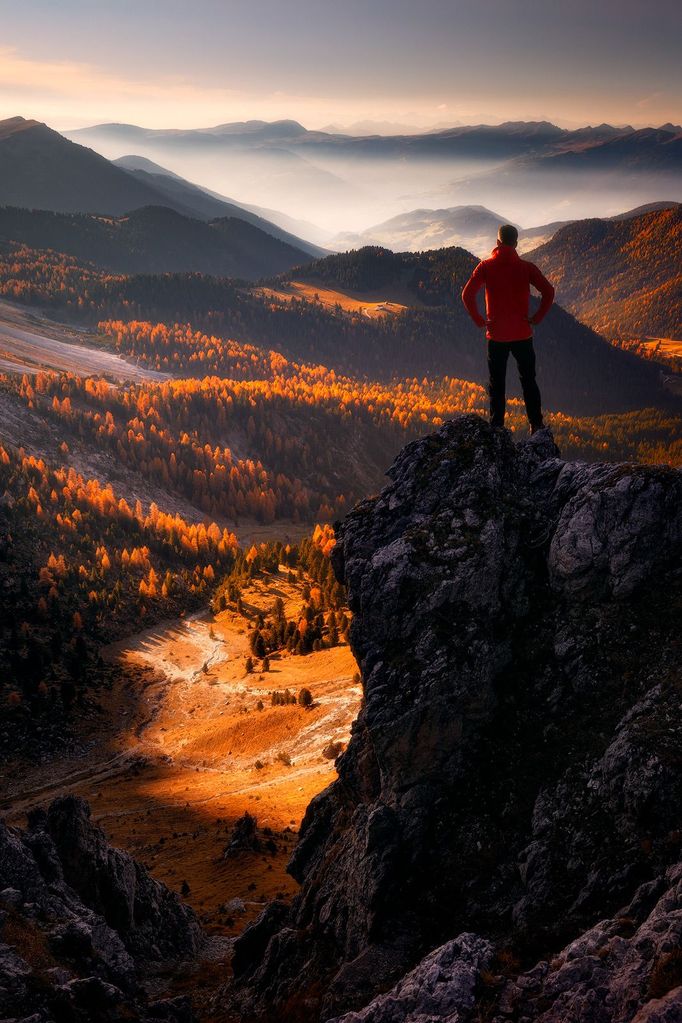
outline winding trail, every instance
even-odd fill
[[[96,746],[78,761],[50,770],[50,778],[27,786],[18,779],[6,787],[10,794],[0,801],[0,809],[19,816],[57,795],[76,792],[87,794],[106,785],[109,789],[134,769],[166,769],[175,773],[192,772],[196,788],[196,775],[215,778],[208,793],[194,793],[183,801],[189,806],[199,806],[275,789],[314,788],[316,779],[328,774],[332,764],[321,759],[321,752],[329,743],[346,743],[362,691],[351,675],[355,663],[346,647],[324,652],[333,659],[331,665],[319,654],[287,659],[284,669],[277,665],[271,674],[245,676],[241,664],[250,650],[246,631],[223,626],[220,637],[213,630],[220,627],[207,612],[197,612],[182,619],[167,621],[103,649],[105,658],[154,669],[152,679],[141,683],[134,695],[136,713],[127,710],[115,753],[110,745]],[[272,689],[290,686],[289,674],[305,670],[298,684],[316,686],[314,713],[309,714],[299,708],[268,709],[259,719],[266,727],[249,730],[251,715],[242,716],[243,704],[269,703]],[[134,805],[95,813],[96,819],[130,816],[140,812]],[[155,800],[156,810],[178,805],[176,794],[169,800]],[[270,771],[252,773],[255,762],[272,764]],[[238,701],[238,710],[225,712],[231,701]],[[288,673],[281,683],[276,676],[284,671]],[[287,723],[294,714],[296,728]],[[332,668],[330,678],[322,670]],[[313,671],[319,662],[320,673]]]
[[[298,886],[286,869],[306,807],[335,778],[334,751],[346,744],[362,698],[356,664],[346,643],[301,657],[281,651],[270,655],[270,671],[245,671],[250,649],[250,623],[258,611],[270,615],[277,596],[284,600],[287,619],[298,620],[302,601],[301,584],[288,581],[288,569],[251,582],[242,594],[251,619],[228,610],[214,617],[205,611],[160,623],[103,650],[103,656],[124,666],[121,683],[100,693],[101,711],[95,731],[82,734],[77,757],[23,766],[7,779],[2,810],[10,821],[20,822],[27,812],[61,794],[80,795],[89,801],[93,820],[103,828],[110,842],[129,851],[160,880],[178,892],[186,879],[192,891],[186,899],[221,934],[238,934],[268,900],[295,895]],[[255,816],[271,847],[228,860],[223,855],[236,820],[246,812]],[[309,688],[315,702],[309,710],[295,702],[272,705],[273,690],[298,692]],[[245,912],[226,922],[223,906],[235,897],[245,902]]]

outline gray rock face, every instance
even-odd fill
[[[550,962],[541,962],[532,970],[505,984],[498,999],[496,1023],[524,1017],[549,1023],[622,1023],[682,1019],[682,863],[667,871],[665,879],[642,885],[630,905],[621,910],[614,919],[602,920],[574,941]]]
[[[102,831],[91,822],[89,807],[83,800],[68,796],[54,801],[47,810],[32,813],[26,832],[0,824],[0,1018],[36,1016],[36,1022],[135,1019],[191,1020],[190,1008],[184,999],[149,1006],[139,986],[140,971],[151,963],[193,955],[199,948],[202,933],[192,911],[129,855],[109,845]]]
[[[359,504],[342,523],[333,557],[335,572],[347,584],[352,612],[351,643],[362,670],[365,700],[349,745],[338,762],[339,779],[310,803],[289,869],[303,887],[291,909],[266,913],[237,943],[234,966],[247,1009],[274,1018],[326,1019],[369,1003],[430,952],[464,932],[477,932],[496,945],[512,946],[526,962],[563,945],[626,902],[640,884],[659,878],[679,858],[682,746],[680,737],[682,570],[682,473],[662,467],[565,463],[559,458],[548,430],[519,445],[475,416],[463,416],[404,449],[388,473],[391,482],[378,497]]]
[[[465,1023],[470,1019],[478,1001],[477,994],[482,970],[488,969],[493,959],[493,949],[490,943],[476,935],[465,933],[430,954],[389,992],[376,998],[365,1009],[339,1017],[329,1023],[454,1023]]]
[[[541,961],[531,970],[509,981],[494,972],[495,959],[491,945],[476,935],[464,934],[433,952],[389,993],[377,997],[365,1009],[339,1017],[330,1023],[461,1023],[482,1018],[498,1023],[522,1020],[526,1023],[671,1023],[682,1019],[682,864],[676,866],[660,881],[641,886],[631,903],[613,919],[602,920],[549,961]]]

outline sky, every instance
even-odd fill
[[[45,121],[59,131],[112,120],[154,127],[203,127],[236,120],[294,118],[310,129],[365,120],[424,126],[545,118],[566,126],[603,122],[640,125],[682,121],[682,63],[678,54],[682,33],[682,4],[677,0],[359,0],[118,0],[0,0],[0,118],[18,115]]]

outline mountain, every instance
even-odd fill
[[[372,152],[420,151],[430,156],[445,152],[474,155],[502,154],[505,159],[527,150],[529,146],[545,147],[565,139],[570,133],[548,122],[508,122],[498,125],[459,126],[434,132],[428,131],[420,134],[372,135],[333,134],[326,131],[307,130],[296,121],[251,121],[233,123],[201,129],[147,129],[135,125],[110,123],[79,129],[68,133],[70,138],[96,141],[100,144],[119,145],[131,142],[175,146],[205,146],[213,149],[241,147],[260,148],[279,143],[303,149],[332,147],[335,151],[346,150],[363,153]],[[615,130],[606,125],[599,138],[608,138]]]
[[[531,223],[598,215],[679,193],[682,178],[681,139],[674,126],[645,129],[600,124],[569,131],[546,121],[493,124],[466,125],[414,134],[378,135],[349,135],[307,130],[296,122],[245,122],[202,129],[147,129],[133,125],[103,124],[68,133],[71,139],[85,143],[112,159],[134,152],[165,165],[191,179],[200,180],[221,194],[239,194],[255,205],[280,207],[292,216],[317,222],[332,236],[381,222],[410,208],[470,206],[505,209],[512,221]]]
[[[527,252],[531,249],[548,241],[556,234],[559,229],[576,222],[568,220],[563,220],[531,228],[524,228],[520,234],[519,247],[521,251]],[[608,221],[626,220],[653,211],[678,208],[679,202],[662,200],[639,205],[633,209],[612,216],[599,218]]]
[[[315,256],[326,255],[325,250],[282,228],[277,223],[258,214],[253,208],[218,195],[189,182],[168,170],[143,157],[131,155],[112,161],[135,178],[148,185],[166,198],[172,209],[178,206],[191,211],[193,216],[208,220],[227,217],[237,218],[253,225],[286,243]],[[289,220],[286,215],[273,211],[266,211],[281,221]]]
[[[0,249],[0,294],[44,306],[71,321],[94,323],[110,318],[189,322],[212,333],[220,323],[221,336],[278,350],[293,360],[323,364],[336,371],[389,383],[407,375],[440,380],[445,375],[482,384],[487,381],[486,348],[482,332],[473,325],[462,305],[459,293],[477,261],[463,249],[444,249],[418,254],[368,248],[305,263],[249,289],[224,277],[195,274],[142,274],[117,277],[86,264],[63,266],[71,258],[43,250],[16,251],[17,242],[7,242]],[[672,408],[675,400],[666,392],[656,365],[614,347],[556,304],[538,330],[539,378],[546,407],[577,415],[595,415],[647,407]],[[170,211],[142,211],[141,242],[159,235],[149,231],[147,221],[162,223],[165,237],[177,218],[179,251],[170,253],[175,260],[187,262],[188,247],[185,232],[198,251],[197,260],[207,260],[201,245],[213,228],[198,221],[184,222]],[[163,266],[170,261],[164,242],[164,252],[141,252]],[[363,312],[371,302],[385,308],[374,317]],[[509,395],[519,394],[515,376],[510,373]],[[318,290],[324,292],[326,305],[316,299]],[[257,228],[243,224],[241,229],[256,232]],[[384,303],[396,303],[395,313]],[[269,238],[273,247],[283,243]]]
[[[466,248],[479,256],[490,251],[495,242],[499,225],[509,220],[481,206],[458,206],[447,209],[417,209],[394,217],[358,233],[345,232],[338,235],[330,242],[332,247],[342,250],[372,245],[384,246],[399,251],[419,251],[456,245]]]
[[[310,802],[288,870],[302,886],[291,906],[275,900],[236,943],[233,965],[246,1018],[390,1023],[442,1020],[521,1019],[567,1023],[678,1019],[682,1005],[678,944],[668,929],[680,912],[681,744],[678,723],[682,649],[673,643],[682,606],[682,474],[667,467],[562,462],[548,430],[517,445],[478,416],[463,415],[402,449],[383,492],[351,510],[338,531],[331,564],[347,588],[353,616],[349,639],[362,673],[364,701],[348,747],[337,761],[338,779]],[[601,1012],[610,989],[622,1013]]]
[[[459,206],[446,209],[418,209],[397,216],[358,233],[348,232],[337,235],[329,244],[340,251],[371,245],[388,247],[398,251],[419,251],[456,245],[466,248],[479,257],[487,256],[496,243],[499,224],[512,222],[509,218],[480,206]],[[563,227],[576,222],[564,220],[529,228],[519,227],[519,250],[524,253],[548,241]],[[607,221],[627,220],[650,212],[680,207],[678,202],[662,200],[645,204],[613,216],[602,218]]]
[[[612,168],[625,169],[634,172],[667,168],[679,172],[682,162],[682,133],[673,125],[661,128],[645,128],[614,133],[613,137],[600,138],[593,144],[583,147],[574,144],[560,147],[558,152],[548,154],[543,158],[531,157],[527,162],[531,167],[546,159],[545,169],[553,173],[581,165],[586,168]]]
[[[485,383],[487,371],[483,358],[484,346],[481,332],[473,326],[461,303],[460,293],[477,260],[460,247],[415,253],[393,253],[386,249],[367,247],[359,250],[332,255],[286,272],[281,279],[305,282],[313,293],[317,286],[339,291],[339,295],[359,296],[374,301],[403,302],[408,308],[382,329],[388,337],[411,339],[404,349],[393,342],[393,349],[347,338],[343,344],[344,357],[366,360],[370,352],[395,373],[448,373]],[[601,411],[614,411],[627,392],[634,405],[647,404],[640,387],[650,388],[650,397],[657,391],[656,405],[662,400],[657,368],[616,349],[556,303],[536,333],[542,392],[547,405],[596,415],[601,402]],[[321,360],[334,362],[332,333],[318,331],[318,345],[323,346],[326,335],[330,347],[320,351]],[[608,390],[597,394],[592,381],[599,379]],[[355,370],[366,365],[356,362]]]
[[[471,254],[459,248],[397,254],[384,249],[368,248],[299,265],[250,289],[224,278],[194,274],[143,274],[115,277],[86,263],[64,266],[67,257],[42,249],[18,250],[16,241],[0,245],[0,294],[36,305],[43,305],[69,321],[96,324],[105,318],[155,320],[167,323],[190,322],[198,329],[213,333],[219,323],[221,336],[276,349],[293,360],[324,365],[337,372],[389,382],[402,377],[441,379],[446,376],[483,384],[487,379],[484,338],[464,310],[459,293],[477,262]],[[539,378],[546,407],[574,415],[598,415],[651,407],[670,408],[676,403],[664,388],[657,365],[615,348],[556,304],[538,331]],[[141,238],[146,245],[150,236],[147,220],[162,222],[164,238],[174,215],[179,222],[177,261],[187,261],[186,231],[204,261],[203,240],[214,228],[199,222],[184,222],[170,211],[142,211]],[[163,266],[170,260],[165,250],[150,253]],[[510,374],[509,395],[519,394],[516,376]],[[384,307],[367,316],[369,304]],[[325,303],[319,301],[318,290],[324,293]],[[256,232],[249,224],[241,229]]]
[[[225,217],[206,222],[186,217],[166,206],[147,206],[120,217],[102,217],[0,207],[0,238],[36,249],[52,249],[105,269],[125,273],[158,273],[178,271],[196,271],[219,276],[256,279],[277,273],[308,260],[309,254],[276,238],[242,219]]]
[[[492,168],[477,168],[475,172],[452,180],[446,194],[454,201],[504,205],[519,219],[528,219],[528,213],[519,218],[517,210],[552,209],[571,212],[573,219],[592,215],[616,204],[626,207],[642,204],[666,195],[679,195],[682,184],[682,134],[672,129],[629,129],[586,143],[580,139],[578,132],[570,133],[559,142],[540,151],[517,155]]]
[[[527,254],[556,285],[557,299],[580,319],[609,338],[667,337],[682,338],[682,267],[680,263],[680,248],[682,244],[682,207],[656,210],[625,219],[580,221],[561,228],[549,242]]]
[[[88,212],[118,214],[147,205],[159,204],[162,196],[148,184],[137,180],[96,153],[70,141],[44,124],[17,117],[0,122],[0,204],[66,212]],[[181,207],[178,211],[189,215],[190,209]]]
[[[199,187],[151,168],[128,169],[125,164],[115,165],[98,154],[73,142],[41,123],[17,117],[0,122],[0,204],[66,213],[93,213],[119,215],[144,206],[166,206],[187,217],[210,219],[218,217],[238,217],[308,255],[319,255],[323,251],[229,201],[223,201],[209,195]]]
[[[134,125],[118,124],[99,125],[67,133],[70,139],[93,147],[112,160],[133,152],[169,167],[184,176],[205,182],[218,194],[237,193],[248,198],[250,206],[282,206],[290,216],[311,220],[319,209],[328,212],[331,204],[350,209],[363,198],[363,187],[347,179],[341,169],[318,159],[322,152],[317,146],[309,147],[306,142],[333,140],[335,136],[309,132],[294,121],[262,122],[258,121],[221,125],[204,129],[180,130],[145,129]]]

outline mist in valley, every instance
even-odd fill
[[[138,156],[235,202],[267,211],[271,220],[315,243],[335,250],[371,243],[411,249],[459,243],[480,254],[488,249],[489,233],[486,227],[440,231],[401,235],[373,230],[392,218],[415,211],[440,211],[462,206],[481,206],[525,229],[587,217],[609,217],[653,200],[682,200],[682,180],[677,163],[680,157],[669,148],[656,165],[621,159],[612,163],[575,151],[561,152],[562,131],[549,124],[453,130],[429,135],[355,137],[307,131],[295,121],[249,122],[203,130],[152,131],[129,125],[104,125],[69,133],[69,137],[111,159]]]

